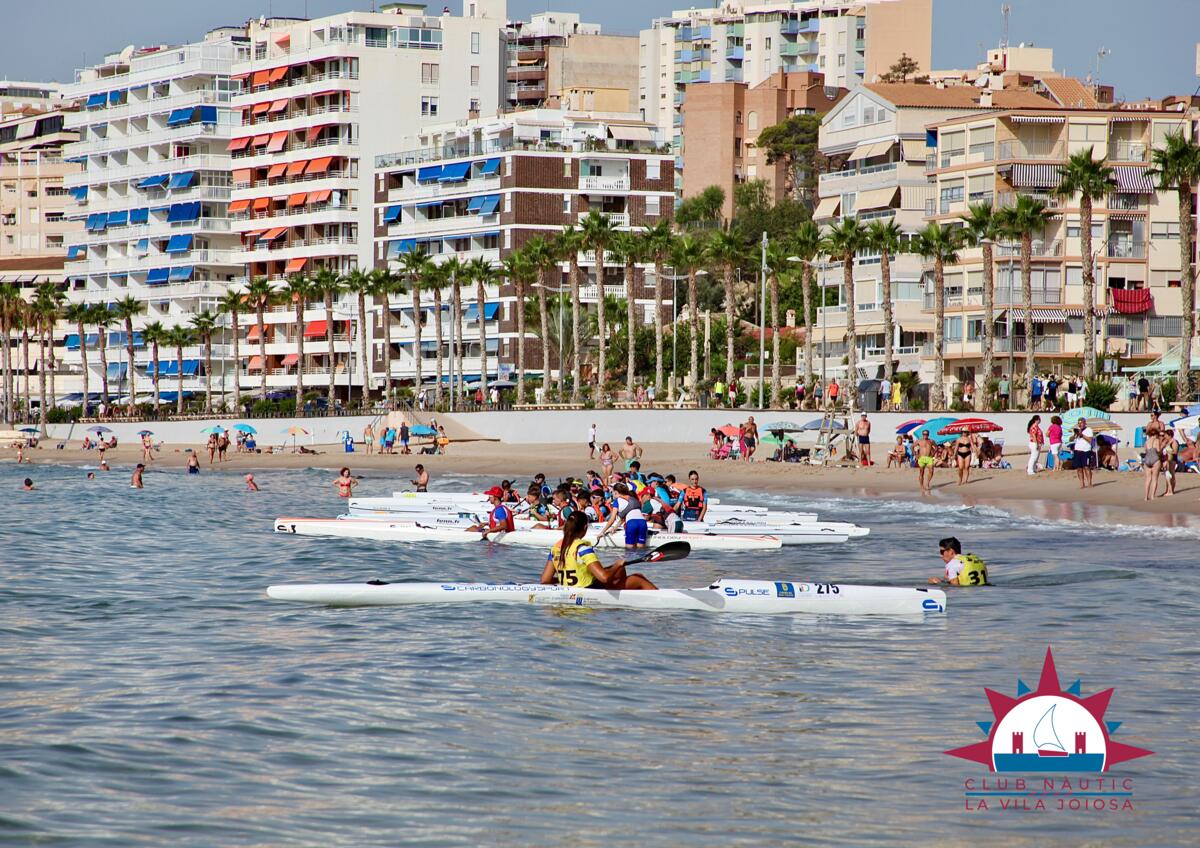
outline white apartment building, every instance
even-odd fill
[[[716,7],[679,10],[640,32],[640,69],[639,102],[645,118],[658,124],[678,155],[682,148],[683,104],[687,84],[733,81],[756,85],[779,70],[823,72],[827,86],[851,88],[879,77],[903,52],[916,60],[923,71],[930,68],[932,35],[932,0],[862,0],[855,2],[828,0],[787,0],[773,3],[727,0]]]
[[[68,128],[79,131],[79,141],[67,147],[65,156],[81,164],[83,171],[64,179],[77,204],[73,217],[85,221],[84,237],[68,249],[68,273],[73,279],[71,299],[110,304],[130,295],[146,303],[142,323],[158,321],[167,327],[186,324],[199,310],[211,310],[239,270],[227,212],[230,190],[230,158],[226,149],[234,123],[230,74],[239,29],[217,29],[200,42],[176,47],[129,48],[79,72],[64,94],[79,101],[82,109],[68,117]],[[116,395],[127,383],[130,365],[125,356],[122,335],[110,335],[110,385]],[[140,400],[149,393],[150,352],[138,334],[134,363]],[[185,350],[185,391],[200,391],[203,383],[200,346]],[[232,368],[227,344],[217,343],[213,351],[220,390]],[[70,367],[72,352],[69,348],[65,359]],[[99,386],[97,373],[90,384]]]
[[[234,59],[233,78],[240,88],[233,101],[238,126],[227,143],[233,191],[230,215],[241,248],[236,257],[242,281],[263,276],[281,284],[290,275],[373,267],[374,227],[374,158],[396,149],[398,140],[415,134],[423,126],[496,113],[503,101],[505,0],[466,0],[462,15],[426,14],[424,4],[386,4],[379,13],[349,12],[314,20],[272,19],[252,21]],[[296,368],[303,367],[308,384],[327,385],[330,369],[361,388],[365,370],[353,359],[358,329],[353,295],[340,300],[334,327],[327,327],[323,305],[311,304],[302,327],[296,324],[293,306],[274,306],[267,321],[267,362],[261,360],[256,327],[249,327],[241,350],[249,379],[256,380],[265,367],[269,385],[283,390],[295,385]],[[306,338],[305,362],[299,363],[298,335]],[[328,361],[328,333],[334,333],[335,359]]]

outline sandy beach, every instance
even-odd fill
[[[934,479],[933,503],[1001,506],[1017,513],[1102,523],[1111,522],[1200,527],[1200,475],[1181,474],[1176,496],[1144,501],[1141,472],[1098,472],[1092,489],[1080,490],[1073,472],[1042,472],[1032,479],[1024,472],[1024,462],[1015,456],[1012,470],[974,470],[969,484],[958,486],[952,469],[938,469]],[[551,479],[581,475],[588,469],[600,470],[600,465],[576,445],[515,445],[492,442],[455,442],[446,455],[378,455],[321,448],[319,454],[230,454],[227,462],[210,465],[203,446],[163,445],[150,469],[183,469],[189,446],[200,454],[202,473],[254,472],[262,485],[270,486],[270,471],[284,469],[323,468],[334,470],[346,465],[363,478],[359,493],[383,496],[396,487],[396,476],[407,477],[416,463],[424,463],[436,489],[440,474],[476,474],[524,481],[540,470]],[[684,476],[692,468],[699,470],[703,484],[711,490],[750,489],[779,494],[901,498],[918,499],[915,470],[839,466],[820,468],[791,463],[718,461],[709,459],[704,445],[646,442],[643,469]],[[28,450],[30,476],[36,477],[36,465],[47,463],[97,466],[97,452],[83,452],[77,445],[60,451],[46,448]],[[141,447],[123,446],[106,454],[114,473],[125,473],[141,459]],[[15,461],[15,450],[0,449],[0,461]],[[386,473],[388,485],[377,490],[371,479]]]

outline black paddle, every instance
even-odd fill
[[[691,546],[687,541],[672,541],[658,547],[639,557],[625,560],[625,566],[643,562],[655,563],[678,560],[685,558],[690,554]]]

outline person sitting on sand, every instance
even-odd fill
[[[887,461],[886,468],[890,468],[894,466],[902,468],[906,460],[906,453],[904,445],[904,436],[897,436],[895,445],[887,456]]]

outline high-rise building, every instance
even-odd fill
[[[640,73],[639,104],[647,119],[659,124],[679,157],[683,147],[683,114],[681,109],[689,87],[702,83],[741,82],[753,87],[779,71],[823,73],[827,86],[849,88],[876,79],[905,53],[925,72],[930,68],[932,36],[932,0],[861,0],[855,3],[836,0],[789,0],[779,3],[727,0],[715,8],[693,8],[674,12],[671,17],[659,19],[640,34],[639,57]],[[677,173],[677,189],[683,189],[681,175]],[[682,168],[682,158],[676,158],[677,170]]]

